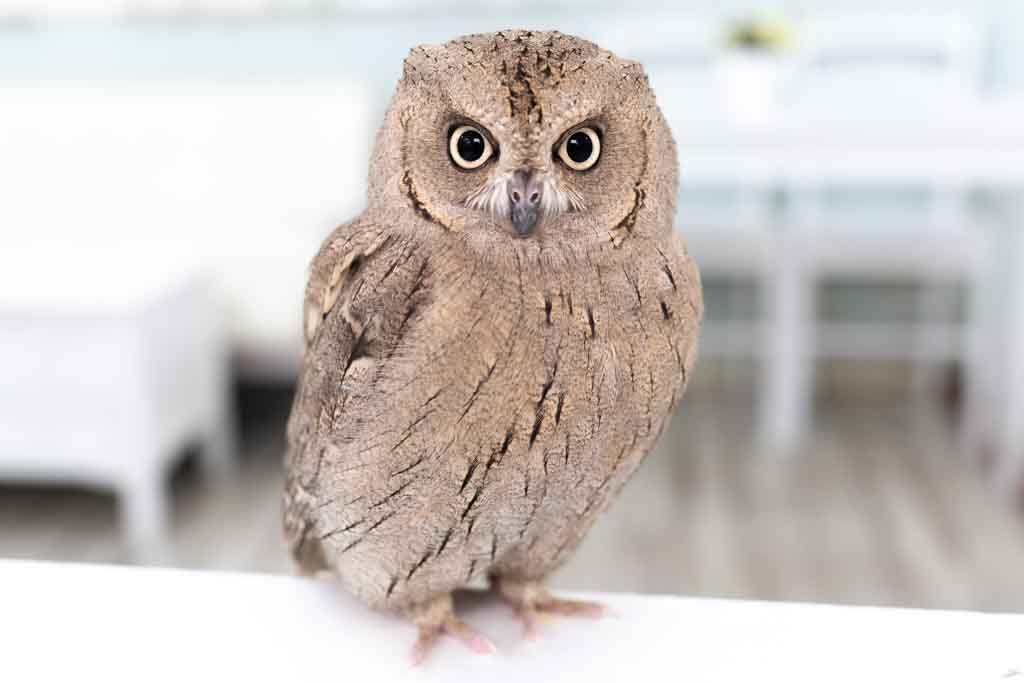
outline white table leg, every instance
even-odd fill
[[[926,269],[915,297],[915,337],[912,361],[913,369],[911,386],[912,398],[919,412],[930,412],[933,397],[941,382],[945,359],[937,357],[934,341],[928,333],[930,323],[950,323],[955,317],[955,297],[950,290],[950,281],[941,270],[935,271],[926,264]],[[931,190],[931,197],[929,206],[927,231],[933,241],[942,243],[944,234],[952,234],[967,224],[968,210],[968,196],[963,187],[934,186]]]
[[[212,335],[202,357],[209,366],[204,370],[209,376],[208,394],[204,403],[207,407],[201,418],[202,424],[201,464],[209,477],[214,480],[227,479],[235,473],[238,453],[238,440],[234,394],[234,384],[228,347],[229,343],[225,335],[221,321],[222,311],[218,301],[208,301],[207,320],[201,324]]]
[[[785,257],[773,265],[765,286],[766,314],[764,318],[767,333],[761,359],[763,383],[759,405],[761,430],[763,442],[770,450],[785,451],[793,449],[807,433],[811,411],[814,369],[814,352],[815,282],[804,270],[798,253],[779,250]]]
[[[167,558],[166,539],[168,524],[168,502],[169,492],[162,467],[141,469],[121,484],[118,490],[122,527],[131,557],[134,561],[142,563],[159,563]]]
[[[981,232],[981,249],[967,279],[966,306],[962,340],[963,400],[959,426],[960,450],[971,457],[979,458],[999,423],[994,412],[994,400],[1001,373],[1000,362],[1002,351],[998,342],[1002,337],[1001,307],[1002,289],[1005,278],[1002,272],[1002,259],[997,258],[1005,228],[991,219],[986,221]]]
[[[1004,367],[1001,396],[1003,400],[1002,424],[997,438],[996,459],[994,471],[997,486],[1003,493],[1016,493],[1024,480],[1024,192],[1016,191],[1009,198],[1005,258],[1009,259],[1005,272],[1006,290],[1002,293],[1006,301],[1006,321],[1003,353]]]
[[[950,291],[949,280],[932,275],[926,275],[919,284],[919,288],[915,295],[915,329],[912,356],[911,396],[916,408],[920,412],[930,412],[935,402],[934,398],[941,385],[946,358],[939,356],[929,330],[930,325],[951,323],[955,318],[956,301],[954,293]]]
[[[238,441],[235,420],[228,415],[220,419],[206,431],[201,448],[201,463],[207,476],[215,481],[229,478],[236,472],[238,445]]]
[[[822,224],[821,188],[808,187],[791,190],[791,210],[776,227],[778,234],[773,257],[768,261],[764,275],[763,323],[765,332],[761,358],[762,385],[759,398],[759,424],[762,443],[770,451],[785,453],[793,450],[807,434],[812,411],[815,360],[816,310],[817,281],[810,256],[815,237]]]

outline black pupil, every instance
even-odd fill
[[[472,163],[479,160],[483,155],[485,151],[485,142],[483,136],[477,130],[465,130],[459,137],[457,143],[457,150],[459,155],[464,161]]]
[[[567,142],[566,149],[567,154],[570,159],[577,164],[581,164],[589,160],[593,151],[593,143],[589,135],[581,131],[579,131],[570,136]]]

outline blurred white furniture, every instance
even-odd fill
[[[1024,311],[1003,293],[1016,287],[1015,274],[1024,268],[1024,253],[1013,240],[1024,225],[1017,196],[1024,186],[1019,159],[1024,145],[1024,105],[1007,100],[982,100],[977,93],[981,30],[973,17],[959,13],[883,13],[826,14],[801,24],[794,64],[779,60],[778,71],[791,78],[774,100],[748,102],[724,95],[727,78],[705,96],[681,89],[658,92],[679,144],[684,193],[678,222],[706,274],[753,278],[762,285],[764,316],[750,323],[708,321],[703,349],[711,353],[759,352],[763,375],[759,407],[764,443],[778,450],[789,450],[808,430],[814,362],[818,357],[913,358],[922,378],[937,363],[957,358],[965,363],[967,384],[963,431],[967,445],[992,445],[997,451],[996,481],[1007,490],[1024,478],[1024,389],[1011,378],[1024,357],[1024,337],[1013,337],[1015,321]],[[903,324],[818,321],[815,293],[826,278],[861,280],[910,279],[920,284],[916,319]],[[729,188],[733,213],[703,218],[685,194],[709,187]],[[965,326],[955,320],[945,292],[962,282],[968,293]],[[985,194],[1001,211],[979,212],[978,194]]]
[[[230,336],[246,374],[291,379],[301,352],[301,299],[308,265],[326,234],[356,213],[364,201],[367,162],[375,128],[370,95],[361,85],[341,81],[316,84],[261,84],[211,85],[168,83],[163,85],[44,83],[30,87],[0,87],[0,224],[6,246],[45,237],[74,246],[142,240],[176,243],[210,267],[219,292],[224,295]]]
[[[851,11],[822,11],[805,19],[797,25],[796,72],[789,95],[832,111],[852,106],[862,109],[893,109],[904,105],[933,104],[975,98],[979,90],[984,43],[983,12],[922,9],[916,11],[892,9]]]
[[[281,576],[9,561],[0,561],[0,603],[5,607],[0,626],[5,675],[10,680],[56,681],[71,680],[137,681],[142,671],[150,681],[236,680],[277,682],[299,680],[446,681],[691,681],[702,683],[764,681],[858,683],[865,681],[980,682],[1014,680],[1024,671],[1024,656],[1020,644],[1024,615],[738,601],[621,594],[582,595],[608,604],[615,616],[597,621],[563,618],[544,621],[539,641],[523,641],[516,616],[494,596],[471,596],[461,616],[495,642],[497,654],[481,656],[445,637],[422,668],[412,668],[408,659],[416,628],[396,615],[372,612],[329,582]]]
[[[820,186],[929,187],[988,190],[999,198],[1003,211],[1000,221],[985,231],[992,247],[975,254],[949,253],[941,239],[931,244],[925,235],[909,238],[906,248],[889,248],[883,243],[846,255],[851,261],[895,270],[930,263],[972,263],[990,276],[984,285],[997,293],[988,297],[996,309],[985,321],[985,328],[966,332],[967,359],[984,360],[983,372],[970,375],[980,386],[969,391],[970,399],[982,402],[969,410],[985,419],[984,435],[998,452],[996,480],[1008,488],[1024,476],[1024,200],[1024,163],[1024,101],[1006,100],[950,104],[934,116],[881,117],[869,124],[853,110],[846,117],[792,106],[766,111],[758,122],[723,119],[711,126],[701,117],[689,121],[685,103],[667,102],[664,106],[677,137],[686,178],[705,184],[732,182],[741,188],[786,190]],[[764,428],[769,441],[784,445],[801,435],[808,396],[791,380],[807,363],[812,335],[794,330],[793,321],[809,321],[806,283],[798,279],[779,286],[769,307],[770,325],[761,352],[767,378],[761,400]],[[803,279],[810,272],[796,243],[781,232],[769,246],[769,259]],[[846,338],[846,343],[864,348],[873,343],[870,335]],[[964,349],[959,340],[945,337],[952,346]]]
[[[990,269],[985,258],[988,233],[979,229],[978,218],[970,204],[972,187],[951,182],[932,182],[931,177],[906,178],[904,185],[867,180],[823,176],[786,187],[789,210],[783,221],[780,245],[788,255],[767,281],[767,300],[772,330],[771,353],[777,357],[765,406],[773,443],[789,446],[804,433],[812,398],[815,359],[823,357],[912,358],[918,397],[934,381],[944,361],[966,359],[971,384],[983,358],[967,359],[962,350],[960,329],[952,318],[951,286],[962,282],[970,298],[985,288],[983,281]],[[979,100],[981,27],[972,16],[954,12],[861,11],[824,13],[800,24],[796,66],[788,95],[791,108],[822,118],[892,128],[894,119],[909,124],[947,117],[949,112]],[[815,294],[828,277],[860,282],[894,279],[916,283],[915,319],[907,323],[819,321]],[[969,325],[978,323],[976,307],[968,307]]]
[[[234,431],[222,311],[208,278],[181,253],[175,257],[151,244],[111,249],[69,249],[57,244],[27,249],[10,248],[0,253],[0,439],[0,479],[85,486],[111,490],[119,497],[127,546],[138,559],[160,559],[168,521],[169,469],[190,443],[199,443],[203,460],[214,473],[225,474],[234,459]]]

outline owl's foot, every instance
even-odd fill
[[[409,608],[406,613],[418,627],[419,635],[412,651],[412,660],[414,665],[422,664],[442,635],[448,635],[460,641],[475,652],[482,654],[492,654],[497,650],[489,639],[473,630],[455,615],[451,595],[447,594]]]
[[[595,619],[604,617],[609,613],[603,605],[593,602],[560,599],[553,597],[545,586],[540,581],[510,579],[505,577],[494,577],[498,591],[504,600],[512,606],[523,623],[524,628],[523,637],[532,640],[538,638],[538,626],[542,616],[549,615],[575,616]]]

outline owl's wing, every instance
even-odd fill
[[[425,261],[409,238],[358,220],[339,228],[328,238],[313,261],[304,301],[305,352],[287,433],[286,480],[283,502],[284,535],[301,567],[311,572],[324,567],[318,543],[306,543],[311,509],[319,503],[316,493],[323,446],[334,437],[339,426],[358,419],[359,397],[372,391],[373,378],[402,337],[404,328],[416,306],[416,291],[421,288]]]

